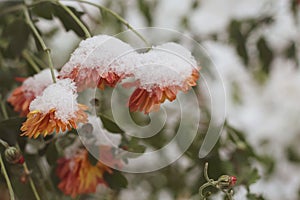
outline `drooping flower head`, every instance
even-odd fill
[[[58,160],[58,166],[56,172],[60,180],[58,187],[64,194],[72,196],[73,198],[79,195],[84,194],[95,193],[96,189],[99,184],[106,184],[103,178],[104,173],[112,174],[114,172],[110,168],[100,162],[96,163],[96,165],[91,164],[88,158],[88,154],[87,150],[81,148],[77,150],[74,154],[68,155]],[[105,159],[110,159],[112,152],[110,147],[100,146],[100,156],[106,156]],[[117,161],[111,160],[109,162],[115,162]]]
[[[28,78],[23,82],[21,86],[20,86],[15,89],[14,90],[10,96],[7,101],[13,106],[15,111],[20,113],[21,116],[26,116],[29,112],[29,106],[32,101],[33,100],[42,93],[45,88],[52,83],[51,73],[49,69],[46,69],[33,76]],[[55,70],[54,72],[55,76],[59,73]]]
[[[83,105],[77,103],[77,96],[75,83],[68,79],[58,80],[56,84],[52,84],[45,89],[40,96],[31,102],[27,119],[23,124],[21,129],[24,133],[21,135],[37,138],[41,133],[44,137],[50,134],[55,130],[57,134],[62,131],[70,130],[72,127],[76,129],[76,124],[80,122],[85,123],[87,119],[87,114],[83,111],[87,109],[87,107]]]
[[[80,43],[78,48],[74,51],[69,61],[65,64],[60,72],[59,78],[69,78],[73,80],[76,84],[78,91],[82,91],[86,88],[93,88],[97,87],[102,89],[106,86],[114,87],[121,79],[131,74],[132,66],[128,65],[125,61],[129,54],[131,55],[133,51],[132,47],[118,39],[110,36],[104,35],[100,35],[90,38],[86,39]]]
[[[167,99],[173,102],[179,90],[184,91],[189,90],[191,86],[195,86],[199,75],[198,73],[199,69],[195,60],[189,51],[180,45],[173,43],[168,43],[154,47],[149,52],[142,54],[138,65],[134,71],[133,75],[136,81],[127,85],[131,86],[133,85],[137,86],[136,90],[134,91],[129,100],[129,107],[131,111],[144,111],[144,113],[148,113],[152,110],[156,108]]]

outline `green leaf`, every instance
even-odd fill
[[[229,28],[229,32],[231,41],[235,44],[236,48],[236,50],[239,55],[243,60],[245,64],[246,65],[247,65],[249,61],[249,57],[248,52],[246,46],[247,36],[241,32],[243,31],[242,30],[241,23],[235,20],[233,20],[230,25]]]
[[[93,165],[95,166],[99,161],[99,147],[94,145],[91,147],[89,147],[88,156],[89,162]],[[91,148],[93,149],[90,149]]]
[[[53,10],[52,3],[48,2],[44,2],[44,3],[37,4],[32,10],[33,13],[38,16],[46,19],[51,20],[53,19],[53,14],[52,16]]]
[[[151,14],[153,9],[148,3],[147,1],[142,0],[138,0],[138,6],[140,10],[144,15],[149,26],[153,25],[152,24],[152,18]]]
[[[263,196],[259,194],[254,194],[250,193],[248,194],[247,195],[247,199],[250,200],[265,200],[265,198]]]
[[[66,30],[66,31],[73,30],[77,35],[81,37],[85,37],[85,33],[72,17],[60,6],[55,4],[52,5],[53,11],[53,15],[59,18],[63,25]],[[68,6],[68,8],[78,17],[79,21],[82,14],[82,13],[77,11],[75,8]],[[82,21],[81,22],[84,24]]]
[[[267,73],[269,72],[272,60],[273,60],[273,53],[267,42],[264,37],[262,37],[258,40],[257,44],[257,48],[259,52],[259,55],[262,66],[262,70]]]
[[[48,163],[56,163],[58,158],[59,158],[59,155],[55,142],[51,142],[47,147],[46,156],[46,160],[47,158]]]
[[[19,117],[15,118],[11,118],[0,122],[0,138],[5,141],[9,143],[11,145],[15,145],[19,136],[21,132],[20,129],[22,125],[22,124],[25,120],[25,118],[22,118]]]
[[[103,177],[106,182],[110,188],[115,190],[119,190],[123,188],[126,188],[128,184],[128,182],[125,176],[118,171],[113,171],[113,173],[112,174],[105,172],[107,173],[104,173]]]
[[[9,38],[8,39],[9,43],[6,49],[5,50],[5,55],[11,58],[20,56],[22,54],[21,53],[27,45],[30,32],[30,29],[26,22],[22,19],[16,19],[6,27],[6,28],[3,32],[3,37]]]
[[[109,132],[114,133],[124,133],[124,132],[113,120],[108,117],[101,114],[99,115],[101,116],[99,116],[103,124],[104,128],[106,128]]]

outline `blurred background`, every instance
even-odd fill
[[[201,93],[202,82],[201,77],[198,86],[193,89],[198,94],[202,115],[197,137],[183,156],[169,166],[154,172],[139,174],[124,173],[128,181],[127,187],[114,192],[104,186],[99,187],[97,194],[83,196],[79,199],[119,199],[123,200],[134,199],[142,200],[155,199],[169,200],[174,199],[199,199],[198,190],[205,181],[203,177],[203,167],[205,162],[209,162],[209,175],[215,179],[223,174],[235,175],[238,179],[237,185],[234,189],[234,199],[273,200],[300,200],[300,130],[300,81],[299,60],[300,0],[228,0],[224,1],[212,0],[106,0],[89,0],[113,10],[129,22],[134,28],[155,27],[177,31],[194,40],[203,48],[203,57],[198,58],[203,71],[215,68],[220,73],[225,89],[226,124],[217,144],[207,157],[200,159],[198,153],[210,121],[210,111],[207,105],[208,97],[206,92]],[[27,55],[35,56],[39,67],[44,68],[46,61],[45,56],[40,47],[35,45],[35,39],[31,34],[22,14],[11,9],[23,3],[22,1],[0,1],[0,90],[3,101],[7,98],[13,88],[17,86],[16,77],[25,77],[35,74],[28,60]],[[61,12],[51,13],[48,3],[32,7],[31,15],[35,24],[51,50],[54,65],[58,70],[63,66],[84,36],[82,32],[66,14]],[[102,34],[114,35],[128,29],[109,13],[93,6],[73,1],[60,1],[70,7],[87,26],[93,35]],[[154,148],[160,148],[174,135],[178,118],[174,117],[167,122],[168,128],[154,138],[138,141],[143,145]],[[150,40],[177,42],[189,47],[192,52],[195,47],[168,31],[150,36]],[[148,121],[147,116],[134,114],[133,118],[141,124]],[[1,123],[0,135],[12,131],[7,124]],[[223,193],[213,189],[212,199],[224,199]],[[0,200],[4,199],[5,181],[1,179]],[[212,91],[223,90],[211,77]],[[18,116],[8,104],[6,104],[10,116]],[[37,172],[34,176],[39,183],[43,183],[43,178]],[[109,103],[109,92],[102,100],[104,105]],[[26,152],[30,158],[37,156],[34,152]],[[110,116],[112,112],[104,109],[103,112]],[[29,4],[39,1],[25,1]],[[19,189],[19,194],[24,189]],[[30,194],[26,199],[31,199]]]

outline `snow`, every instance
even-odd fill
[[[104,145],[111,146],[117,148],[121,141],[121,135],[119,134],[115,134],[111,133],[104,128],[101,120],[99,117],[92,115],[88,115],[88,123],[92,125],[93,129],[92,133],[92,137],[87,140],[85,140],[84,137],[86,134],[85,132],[81,132],[80,128],[81,128],[85,125],[81,124],[80,123],[79,127],[78,131],[79,133],[85,141],[83,142],[85,146],[86,145]]]
[[[182,46],[178,44],[172,43],[167,43],[157,46],[155,46],[148,52],[140,55],[139,63],[136,69],[133,74],[136,80],[138,80],[140,84],[140,87],[145,89],[150,90],[155,86],[163,87],[174,86],[181,86],[187,78],[191,76],[193,69],[197,68],[197,63],[194,58],[189,51]]]
[[[126,59],[126,55],[130,55],[135,52],[132,47],[128,44],[114,37],[105,35],[98,35],[91,38],[89,38],[80,42],[79,47],[73,52],[71,57],[69,61],[64,65],[60,74],[63,75],[67,75],[76,67],[91,69],[97,69],[100,76],[102,76],[109,72],[113,70],[119,74],[125,74],[130,73],[133,69],[133,65],[125,65],[123,59]]]
[[[61,80],[58,80],[56,84],[52,84],[45,89],[41,95],[31,102],[29,110],[32,111],[37,110],[45,114],[49,112],[52,108],[56,110],[55,115],[56,118],[61,120],[65,122],[74,117],[76,117],[74,112],[78,111],[78,107],[76,99],[77,98],[76,87],[74,82],[73,82],[69,79],[65,79]]]
[[[230,0],[226,1],[212,0],[202,0],[199,6],[191,15],[191,26],[194,33],[205,35],[219,33],[224,33],[224,32],[231,21],[235,19],[238,20],[249,19],[254,18],[258,18],[265,15],[270,13],[269,4],[270,0]]]
[[[27,78],[23,83],[23,91],[25,91],[25,96],[26,94],[27,93],[32,93],[35,95],[33,96],[38,96],[42,93],[45,88],[53,82],[50,69],[45,69],[43,70],[37,74],[36,74],[32,77]],[[56,77],[58,73],[55,69],[54,72],[54,73]]]

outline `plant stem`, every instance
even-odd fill
[[[34,25],[30,17],[29,12],[27,7],[24,7],[24,12],[26,20],[31,29],[41,45],[43,50],[46,52],[48,58],[49,66],[50,69],[53,82],[54,83],[56,83],[56,77],[55,79],[54,69],[51,57],[50,49],[48,48]]]
[[[4,141],[1,139],[0,140],[0,144],[4,146],[6,148],[10,147],[9,146],[8,143]]]
[[[129,29],[134,33],[145,43],[147,47],[151,48],[151,46],[145,38],[138,32],[122,17],[117,13],[110,9],[98,4],[84,0],[62,0],[65,1],[71,1],[80,2],[82,3],[91,5],[109,13],[117,19],[122,23]]]
[[[91,34],[89,32],[87,28],[78,18],[68,7],[58,1],[55,2],[64,9],[75,21],[80,27],[83,31],[85,33],[85,37],[88,38],[92,37],[91,36]]]
[[[40,200],[40,198],[34,183],[30,175],[30,173],[27,166],[26,162],[24,162],[23,165],[24,170],[26,174],[29,174],[28,178],[29,178],[30,185],[34,194],[35,198],[38,200]]]
[[[5,102],[6,101],[2,100],[2,96],[0,93],[0,104],[2,113],[5,120],[8,119],[8,114],[5,106]]]
[[[23,165],[22,165],[24,169],[24,172],[28,175],[30,186],[33,192],[36,199],[39,200],[40,200],[40,197],[38,193],[34,183],[30,174],[30,172],[26,163],[26,161],[24,161]],[[20,150],[20,148],[17,142],[16,147],[17,148]]]
[[[0,16],[5,15],[9,13],[18,11],[22,10],[23,6],[21,5],[15,5],[17,6],[12,6],[0,11]]]
[[[5,107],[5,102],[3,101],[1,101],[1,111],[2,109],[3,116],[5,120],[8,119],[8,115]]]
[[[10,196],[10,198],[11,200],[15,200],[15,197],[13,189],[9,178],[2,158],[2,156],[0,153],[0,160],[1,170],[3,174],[7,184]]]
[[[26,50],[22,52],[22,55],[24,58],[36,72],[39,73],[40,71],[39,67],[37,65],[33,60],[28,52],[28,50],[27,52]]]

